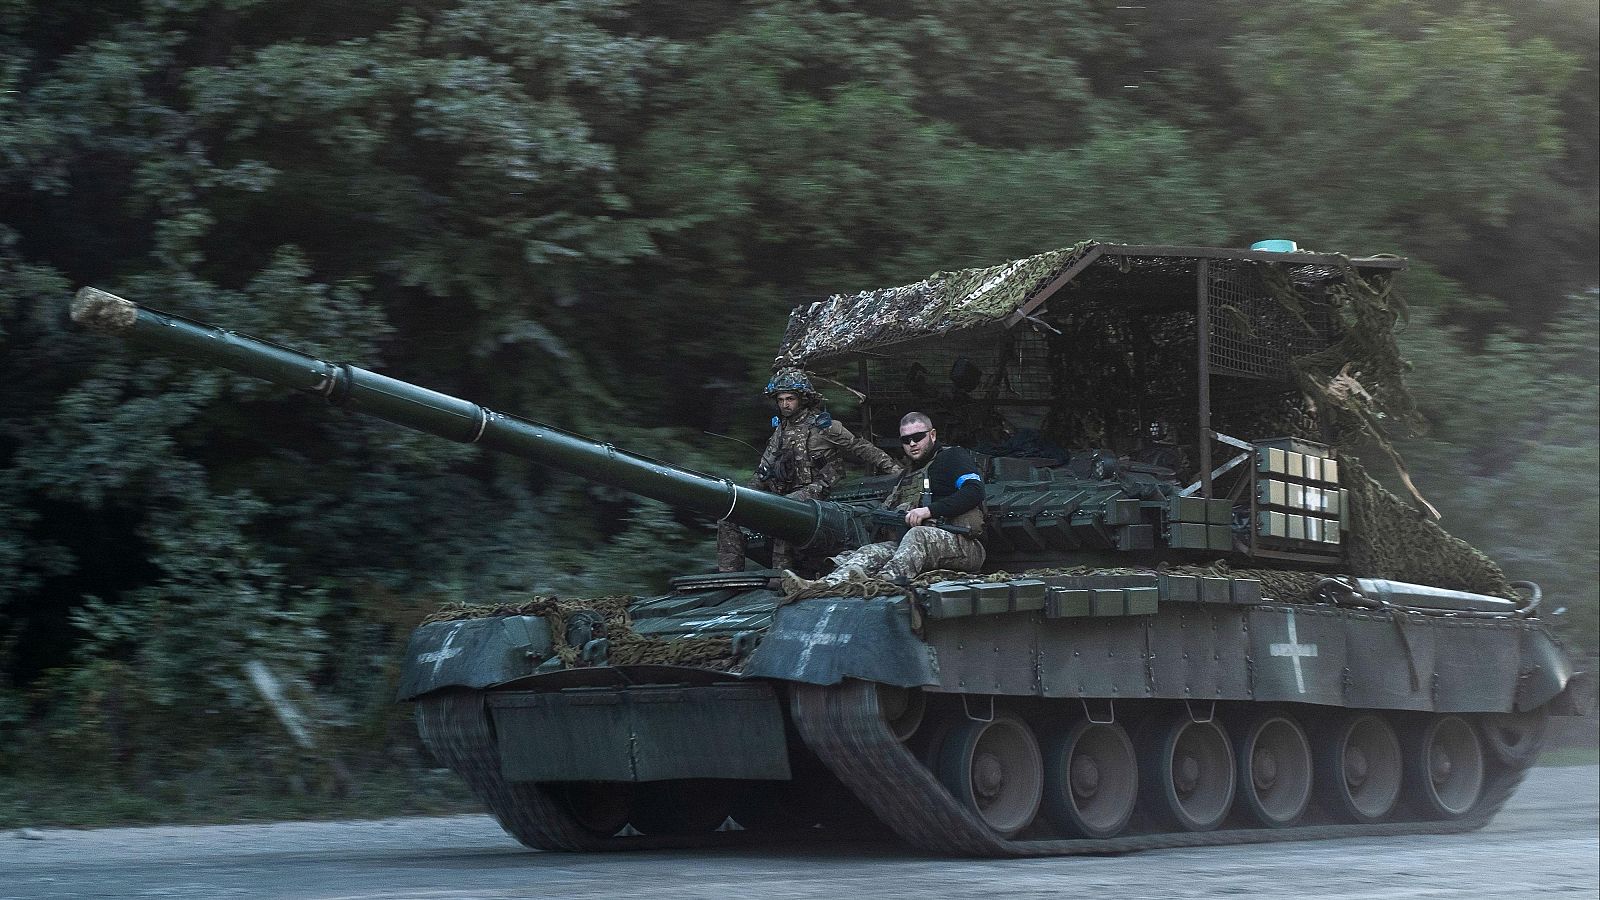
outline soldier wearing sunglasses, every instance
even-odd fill
[[[906,534],[898,540],[869,544],[834,558],[837,570],[815,583],[785,572],[784,587],[791,594],[815,584],[840,584],[855,577],[872,577],[904,585],[922,573],[938,569],[978,571],[986,556],[979,539],[983,523],[984,486],[975,461],[967,450],[953,446],[941,446],[930,418],[925,413],[912,412],[902,418],[898,432],[907,458],[906,469],[884,505],[905,512]],[[955,534],[930,525],[934,522],[968,527],[969,534]]]

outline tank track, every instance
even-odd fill
[[[1524,778],[1528,766],[1492,766],[1486,771],[1483,798],[1472,812],[1456,820],[1388,822],[1370,825],[1318,824],[1285,827],[1138,834],[1105,839],[1002,839],[953,798],[921,761],[893,735],[880,711],[875,686],[858,681],[831,686],[794,685],[792,709],[798,729],[809,746],[860,799],[901,838],[921,848],[944,855],[1002,857],[1117,854],[1145,850],[1235,844],[1468,832],[1483,827],[1496,815]]]
[[[1522,766],[1491,765],[1486,772],[1483,798],[1473,812],[1456,820],[1387,822],[1373,825],[1317,824],[1286,827],[1136,834],[1106,839],[1002,839],[956,801],[928,769],[890,730],[879,708],[875,686],[861,681],[829,686],[793,685],[791,709],[800,735],[819,758],[881,822],[907,843],[944,856],[1015,857],[1119,854],[1143,850],[1267,842],[1470,832],[1491,822],[1521,782],[1538,751]],[[508,782],[501,776],[499,755],[483,692],[446,690],[419,699],[416,709],[418,729],[425,743],[440,761],[461,775],[507,833],[528,847],[552,852],[700,848],[751,839],[743,834],[602,836],[586,829],[540,784]]]
[[[492,815],[511,836],[530,848],[552,851],[579,851],[604,849],[610,839],[594,835],[581,827],[563,807],[538,784],[509,782],[502,777],[499,752],[485,706],[484,693],[458,690],[433,693],[419,699],[416,705],[416,720],[420,736],[433,754],[466,781],[472,792],[488,806]]]
[[[486,706],[486,694],[474,690],[440,691],[417,699],[416,720],[420,736],[431,752],[449,768],[458,773],[507,833],[527,847],[540,850],[574,852],[655,849],[687,849],[740,842],[751,839],[743,833],[601,835],[584,827],[544,786],[535,783],[509,782],[503,778],[498,747]]]

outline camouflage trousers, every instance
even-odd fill
[[[724,520],[718,523],[717,548],[717,568],[719,572],[743,571],[745,567],[746,541],[743,532],[734,523]],[[795,565],[795,550],[790,542],[775,538],[770,541],[772,549],[772,568],[779,570],[793,569]],[[805,500],[821,499],[827,492],[819,485],[808,485],[783,495],[792,499]],[[756,482],[749,486],[763,490],[770,490],[769,486]]]
[[[986,557],[983,545],[975,538],[954,534],[931,526],[917,526],[909,529],[899,541],[869,544],[832,558],[838,568],[827,579],[848,580],[852,569],[858,569],[866,575],[891,581],[902,578],[910,581],[925,572],[941,569],[975,572],[980,569]]]

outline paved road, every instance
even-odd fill
[[[962,897],[966,900],[1072,897],[1145,898],[1231,897],[1376,898],[1515,898],[1600,896],[1600,768],[1537,768],[1489,829],[1469,835],[1262,845],[1152,852],[1116,857],[1008,861],[936,860],[894,845],[635,852],[616,854],[544,854],[525,851],[482,815],[359,822],[45,831],[41,841],[0,834],[0,898],[168,897],[387,900],[394,898],[716,898],[749,895],[776,900]]]

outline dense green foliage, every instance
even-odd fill
[[[1454,529],[1568,606],[1571,639],[1595,647],[1597,546],[1597,51],[1595,5],[1577,0],[1307,0],[1288,6],[1228,0],[1153,0],[1135,9],[1100,0],[865,2],[362,0],[332,4],[254,0],[0,0],[0,509],[0,768],[29,760],[147,785],[249,759],[255,776],[294,769],[298,756],[251,691],[240,665],[262,659],[314,701],[340,755],[372,766],[407,761],[407,729],[388,704],[398,640],[438,600],[478,596],[509,581],[551,592],[638,590],[709,559],[709,529],[646,502],[335,412],[269,387],[133,353],[63,327],[63,305],[83,283],[730,475],[748,467],[750,451],[702,431],[761,439],[757,392],[790,306],[836,291],[878,287],[1093,239],[1231,245],[1286,235],[1311,248],[1410,255],[1412,385],[1434,429],[1406,445],[1420,484]]]

